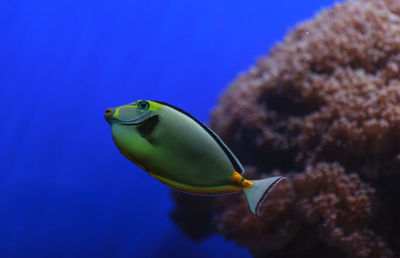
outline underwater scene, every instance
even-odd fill
[[[400,165],[400,0],[334,0],[230,1],[216,0],[194,1],[129,0],[115,1],[0,1],[1,36],[0,47],[0,98],[2,109],[0,133],[0,258],[27,257],[227,257],[231,258],[352,257],[361,258],[400,257]]]

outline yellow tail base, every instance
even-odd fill
[[[234,184],[241,186],[245,188],[249,188],[253,186],[254,183],[249,180],[245,179],[241,174],[235,171],[232,175],[231,180],[233,183]]]

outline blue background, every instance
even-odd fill
[[[173,206],[168,188],[137,168],[121,155],[113,144],[109,126],[103,118],[105,108],[124,104],[142,98],[167,101],[184,109],[207,123],[210,110],[216,105],[218,97],[239,73],[249,68],[259,56],[263,55],[297,23],[311,17],[324,6],[332,5],[333,0],[271,1],[166,1],[162,0],[130,1],[34,1],[0,0],[0,102],[1,106],[0,147],[0,257],[156,257],[163,256],[186,257],[250,257],[248,251],[216,235],[200,243],[194,243],[181,234],[169,219],[169,213]]]

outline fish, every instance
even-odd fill
[[[228,194],[243,191],[249,206],[250,212],[259,217],[259,208],[276,184],[285,177],[277,176],[256,180],[249,180],[244,177],[244,169],[239,160],[219,136],[208,127],[190,114],[183,110],[170,104],[160,101],[138,100],[128,104],[113,108],[107,108],[104,115],[106,121],[110,124],[113,141],[122,155],[152,176],[163,183],[173,188],[190,194],[201,195],[213,195]]]

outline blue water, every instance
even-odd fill
[[[240,72],[249,68],[259,56],[265,54],[271,46],[281,40],[287,31],[297,23],[311,17],[324,6],[332,5],[333,0],[273,1],[165,1],[161,0],[131,1],[127,0],[115,1],[35,1],[1,0],[0,5],[0,103],[1,107],[0,142],[0,257],[250,257],[248,251],[218,236],[211,237],[200,243],[191,242],[170,222],[169,213],[173,206],[168,188],[137,168],[120,154],[112,142],[109,126],[102,117],[106,107],[124,104],[141,98],[167,101],[184,109],[207,123],[210,110],[216,105],[218,97]]]

